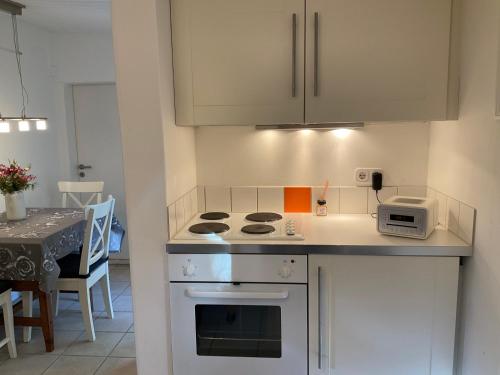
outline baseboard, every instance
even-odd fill
[[[110,258],[109,260],[109,264],[112,265],[130,265],[130,260],[128,259],[114,259]]]

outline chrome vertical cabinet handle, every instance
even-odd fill
[[[321,328],[321,267],[318,267],[318,275],[317,279],[318,287],[318,317],[317,315],[318,323],[318,369],[321,370],[322,368],[322,349]]]
[[[293,12],[292,19],[292,97],[296,97],[296,87],[297,53],[297,14]]]
[[[318,78],[319,62],[319,13],[315,11],[314,16],[314,97],[319,96]]]

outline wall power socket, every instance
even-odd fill
[[[372,174],[375,172],[383,173],[383,170],[379,168],[357,168],[355,171],[355,177],[356,185],[359,186],[371,186],[372,184]]]

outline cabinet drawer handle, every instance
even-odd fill
[[[318,267],[318,277],[317,281],[318,285],[318,335],[318,369],[321,370],[322,368],[322,350],[321,329],[321,267]]]
[[[318,78],[319,62],[319,13],[315,11],[314,16],[314,96],[319,96]]]
[[[296,66],[297,44],[297,14],[293,12],[292,19],[292,97],[296,97]]]
[[[252,299],[275,300],[285,300],[289,298],[289,293],[287,290],[274,292],[243,292],[221,291],[214,291],[198,290],[194,288],[188,288],[185,292],[185,296],[192,298],[202,298],[225,299]]]

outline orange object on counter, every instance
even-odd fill
[[[292,213],[293,212],[298,213],[300,212],[309,213],[312,211],[311,202],[311,187],[284,187],[284,211]]]

